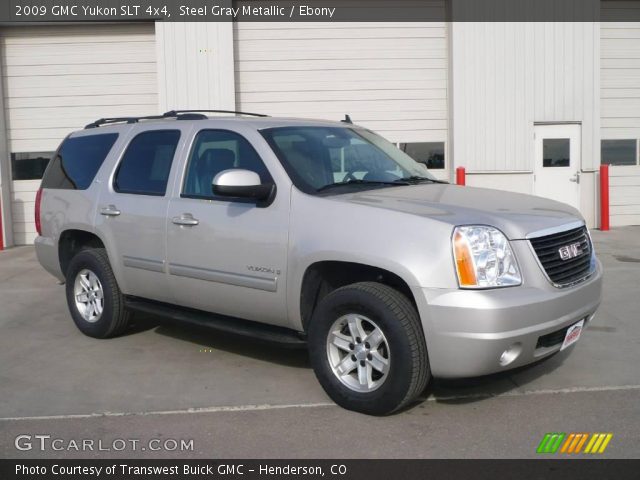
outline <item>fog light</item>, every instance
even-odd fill
[[[512,363],[520,354],[522,350],[522,345],[519,341],[513,344],[501,354],[499,361],[500,366],[506,366]]]

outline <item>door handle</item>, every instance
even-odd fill
[[[100,214],[106,216],[119,216],[121,213],[121,211],[117,209],[114,205],[110,205],[106,207],[105,207],[100,210]]]
[[[580,183],[580,171],[576,172],[574,176],[569,179],[571,182]]]
[[[195,226],[199,224],[199,220],[194,218],[191,214],[187,214],[185,213],[180,216],[172,218],[172,223],[177,225],[184,226]]]

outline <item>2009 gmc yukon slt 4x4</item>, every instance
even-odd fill
[[[463,377],[483,375],[525,365],[552,354],[574,343],[600,303],[602,271],[582,216],[568,205],[533,196],[452,185],[436,180],[426,168],[371,131],[349,123],[241,116],[208,118],[201,112],[169,112],[159,117],[102,119],[66,137],[47,169],[36,201],[37,255],[44,268],[66,284],[67,305],[78,328],[90,337],[105,338],[123,333],[133,311],[141,311],[290,345],[307,344],[315,374],[330,397],[341,406],[370,414],[388,414],[406,405],[422,392],[431,377]]]

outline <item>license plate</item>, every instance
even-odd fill
[[[564,341],[561,347],[561,351],[565,349],[579,340],[585,322],[584,319],[569,327],[565,335]]]

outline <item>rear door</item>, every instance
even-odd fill
[[[174,159],[179,156],[188,127],[172,123],[147,128],[143,131],[135,129],[121,157],[101,193],[96,218],[96,230],[106,243],[111,263],[119,275],[120,286],[125,294],[163,301],[170,300],[166,275],[166,216],[169,199],[166,188],[176,171]]]

